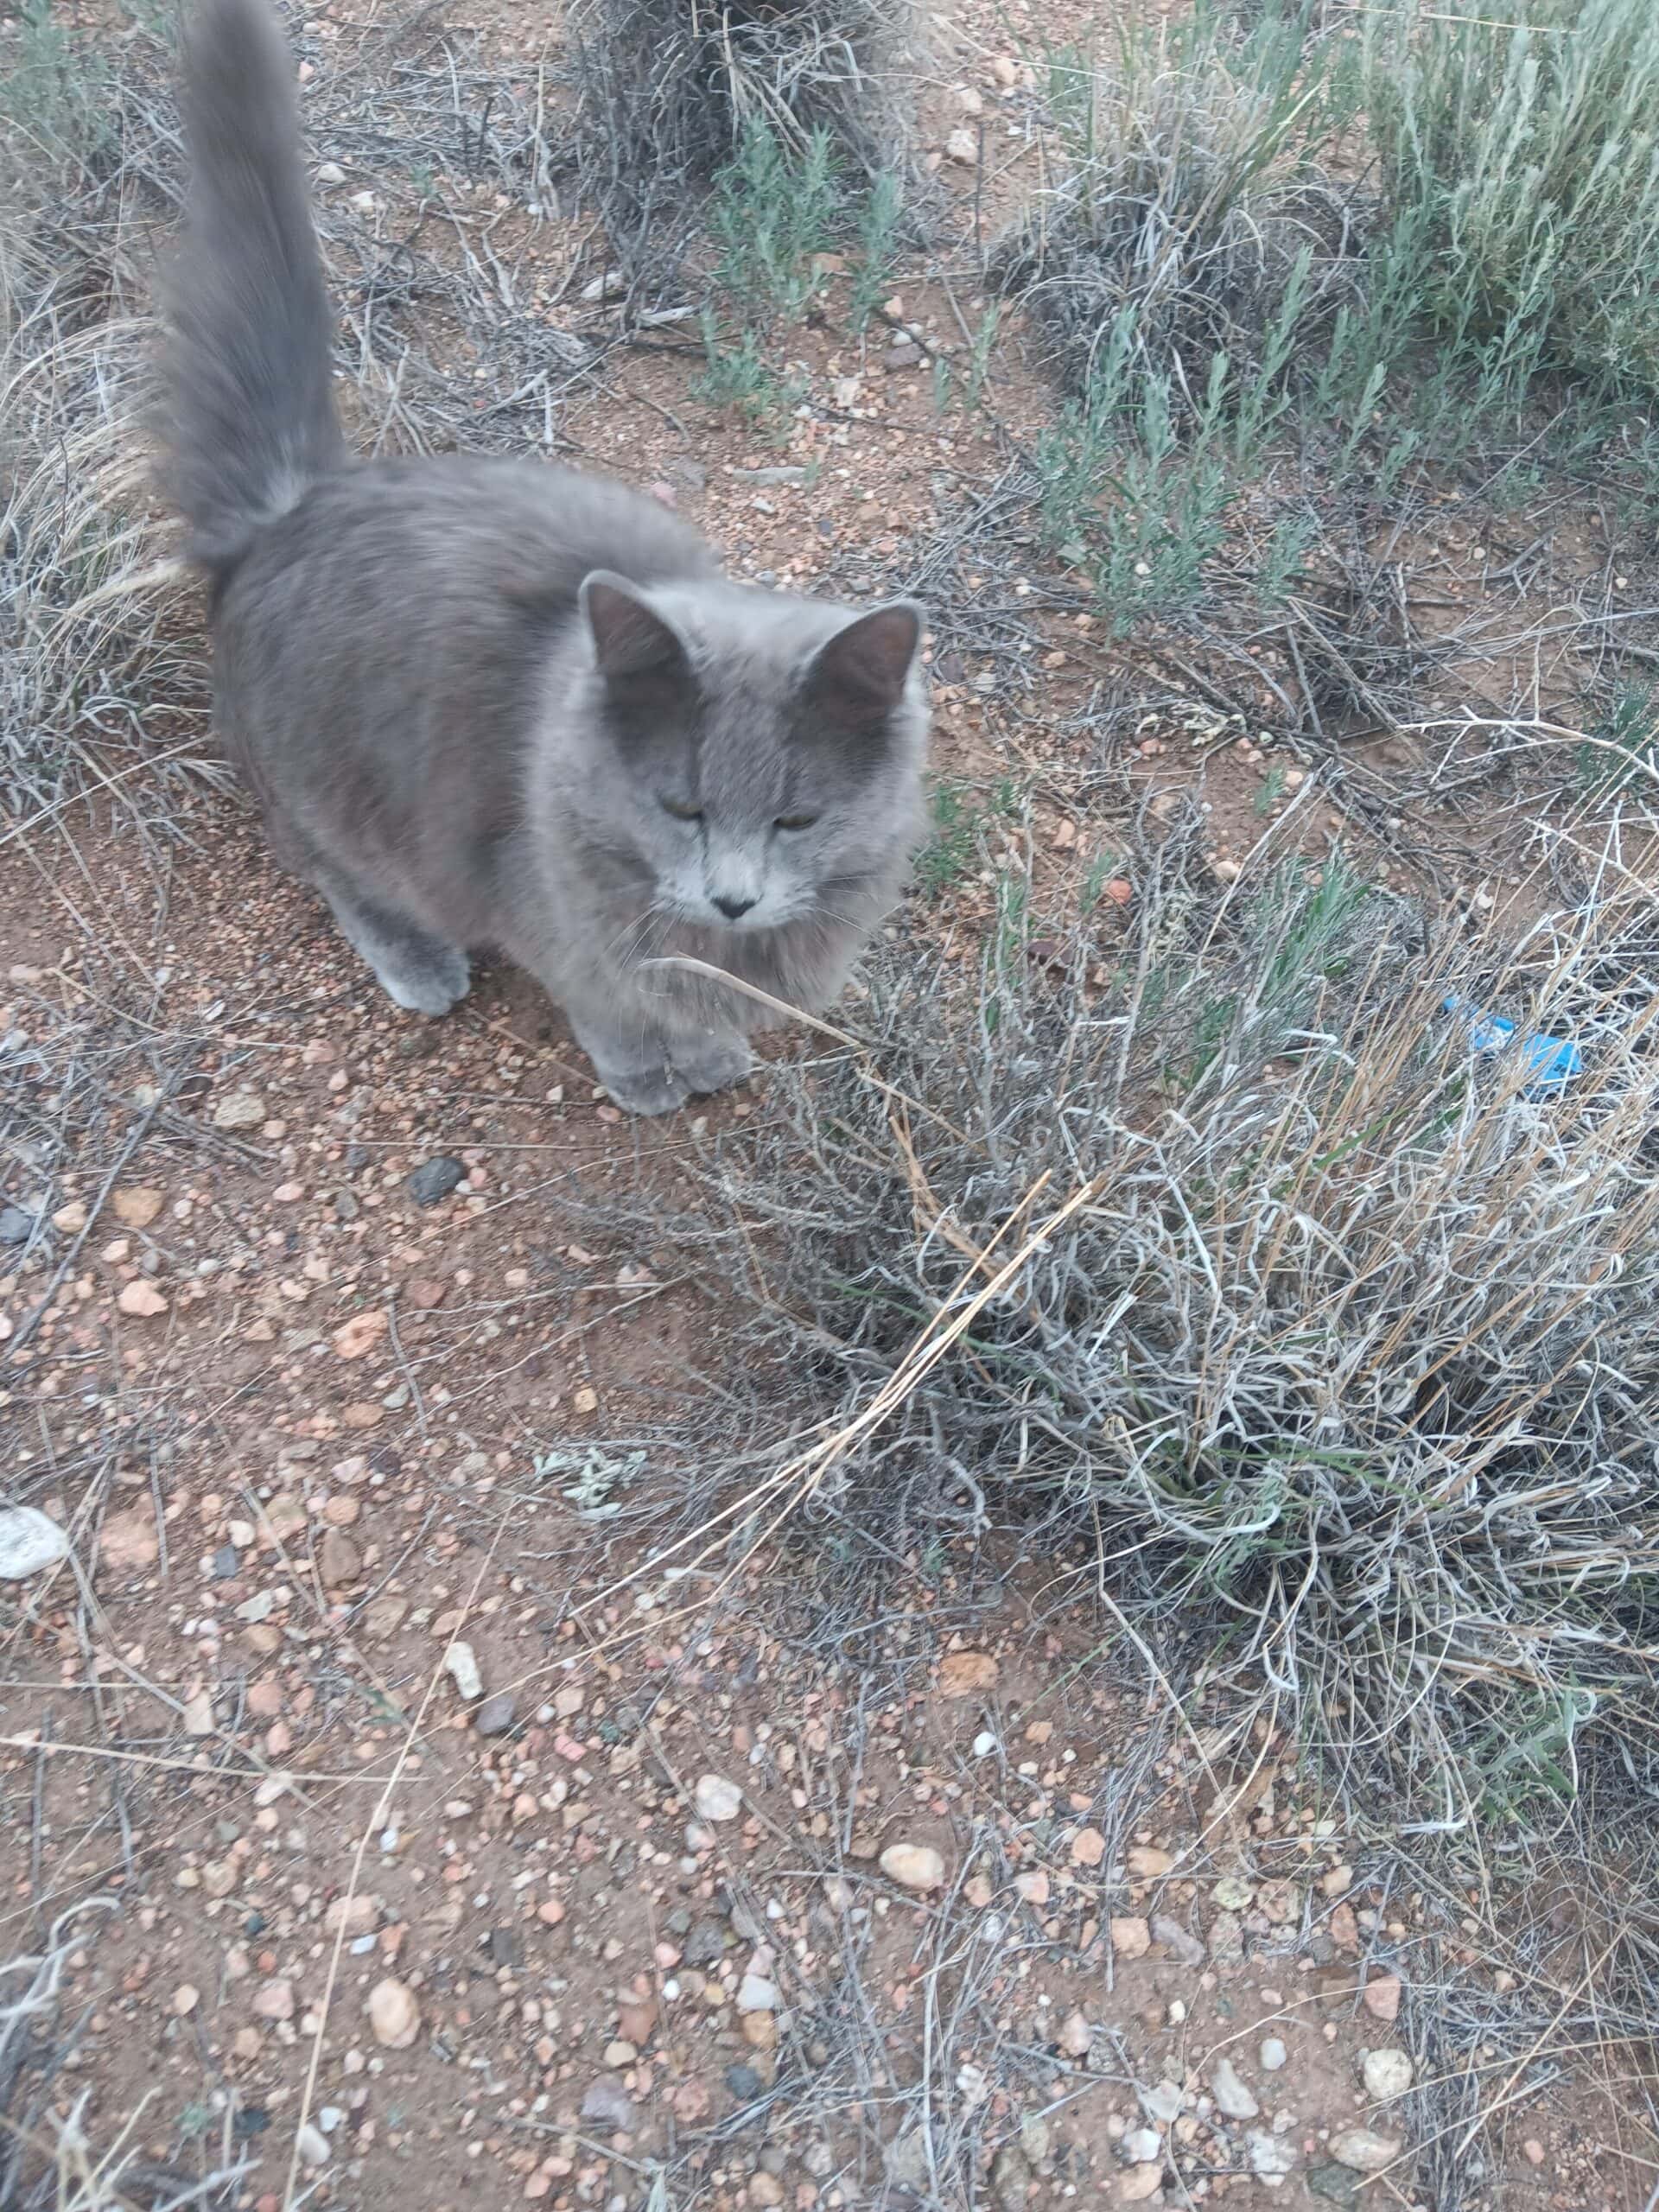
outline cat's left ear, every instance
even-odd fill
[[[850,621],[815,653],[807,669],[807,689],[833,721],[854,729],[869,729],[887,719],[902,702],[921,638],[925,617],[921,607],[912,600],[893,601]]]

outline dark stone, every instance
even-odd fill
[[[449,1156],[439,1156],[416,1167],[405,1179],[405,1189],[416,1205],[425,1208],[435,1205],[453,1192],[463,1179],[466,1172],[461,1162]]]
[[[480,1734],[488,1738],[505,1733],[513,1725],[516,1708],[514,1695],[509,1692],[499,1692],[486,1697],[478,1707],[474,1718],[474,1726]]]
[[[741,2101],[751,2101],[761,2094],[764,2086],[761,2077],[755,2069],[746,2063],[739,2063],[726,2069],[723,2077],[727,2087],[733,2096]]]
[[[634,2106],[620,2077],[613,2074],[599,2076],[586,2092],[580,2110],[582,2120],[614,2133],[632,2131],[635,2120]]]
[[[35,1227],[35,1217],[15,1205],[8,1204],[0,1208],[0,1244],[16,1245],[27,1243]]]
[[[348,1223],[354,1221],[359,1217],[360,1211],[359,1202],[349,1190],[343,1188],[336,1192],[333,1203],[336,1217],[342,1222]]]
[[[263,2133],[270,2125],[270,2115],[264,2108],[253,2105],[245,2105],[237,2109],[232,2117],[232,2133],[235,2139],[247,2139]]]
[[[682,1961],[689,1967],[704,1968],[715,1965],[723,1957],[727,1946],[727,1930],[718,1920],[706,1916],[694,1923],[684,1942]]]
[[[678,1907],[667,1916],[665,1926],[667,1933],[677,1941],[683,1939],[690,1932],[692,1925],[691,1916],[684,1907]]]
[[[518,1968],[524,1964],[524,1950],[518,1934],[511,1927],[498,1926],[488,1930],[487,1947],[492,1961],[499,1967]]]
[[[1344,2208],[1354,2207],[1358,2200],[1359,2175],[1339,2164],[1332,2162],[1308,2169],[1306,2176],[1306,2184],[1312,2193]]]
[[[213,1554],[212,1568],[215,1580],[230,1580],[238,1573],[239,1559],[235,1547],[227,1542],[218,1548]]]

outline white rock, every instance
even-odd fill
[[[1148,2119],[1166,2126],[1172,2124],[1182,2111],[1186,2101],[1182,2086],[1166,2079],[1152,2089],[1137,2089],[1138,2100]]]
[[[899,1843],[889,1847],[881,1853],[879,1863],[883,1873],[900,1887],[924,1892],[938,1889],[944,1883],[946,1869],[942,1855],[932,1847]]]
[[[613,270],[586,283],[582,289],[581,298],[584,302],[594,304],[625,296],[626,291],[626,281],[620,271]]]
[[[1251,2130],[1246,2137],[1247,2153],[1252,2174],[1268,2189],[1279,2188],[1295,2168],[1298,2155],[1293,2144],[1262,2129]]]
[[[1396,2049],[1378,2049],[1367,2052],[1362,2063],[1362,2074],[1367,2094],[1376,2101],[1386,2101],[1405,2094],[1413,2086],[1414,2065],[1408,2054]]]
[[[320,165],[316,172],[316,181],[321,185],[327,187],[338,187],[346,181],[345,171],[337,163],[327,162]]]
[[[995,1752],[998,1747],[998,1740],[995,1733],[988,1731],[982,1731],[973,1740],[972,1749],[974,1756],[980,1758],[989,1757]]]
[[[1275,2072],[1281,2069],[1287,2062],[1287,2050],[1283,2041],[1276,2037],[1268,2037],[1261,2044],[1259,2053],[1259,2062],[1264,2071]]]
[[[445,1669],[450,1675],[461,1699],[469,1703],[482,1698],[483,1682],[476,1656],[470,1643],[457,1639],[448,1646],[443,1662]]]
[[[980,156],[977,134],[966,129],[957,129],[950,133],[946,142],[945,151],[948,159],[958,164],[969,167],[976,166]]]
[[[238,1090],[229,1094],[215,1107],[212,1117],[213,1126],[223,1129],[235,1129],[257,1127],[267,1118],[264,1102],[257,1093],[247,1090]]]
[[[412,2045],[420,2031],[421,2014],[418,2001],[413,1991],[405,1984],[389,1976],[374,1985],[367,2001],[368,2016],[376,2041],[385,2048],[401,2050]]]
[[[299,2129],[296,2139],[296,2146],[301,2161],[308,2166],[315,2168],[327,2164],[331,2157],[330,2148],[326,2138],[316,2126],[308,2123]]]
[[[1225,2117],[1236,2120],[1249,2120],[1259,2116],[1260,2104],[1237,2074],[1231,2061],[1224,2056],[1217,2060],[1210,2070],[1210,2086],[1217,2107]]]
[[[0,1580],[21,1581],[68,1556],[69,1546],[64,1532],[48,1515],[33,1507],[18,1506],[0,1510]]]
[[[738,1817],[742,1807],[742,1792],[735,1783],[717,1775],[705,1774],[698,1779],[694,1790],[694,1807],[700,1821],[714,1823],[729,1822]]]
[[[373,191],[365,189],[352,194],[350,204],[354,210],[363,214],[371,215],[375,212],[378,203]]]
[[[1402,2153],[1402,2139],[1365,2127],[1357,2126],[1338,2131],[1332,2136],[1327,2145],[1332,2158],[1339,2164],[1363,2173],[1376,2173],[1392,2163]]]
[[[775,2012],[779,2004],[779,1992],[773,1981],[751,1971],[743,1976],[736,1998],[737,2010],[745,2012]]]
[[[1145,2164],[1162,2160],[1164,2140],[1159,2131],[1149,2126],[1128,2130],[1121,2139],[1119,2148],[1122,2156],[1129,2164]]]

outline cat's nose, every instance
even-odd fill
[[[717,895],[711,899],[714,906],[729,919],[734,921],[748,912],[757,902],[753,897],[741,898]]]

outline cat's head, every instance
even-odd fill
[[[581,617],[590,659],[588,734],[607,856],[631,864],[632,886],[662,920],[747,932],[813,918],[844,920],[860,887],[890,871],[895,846],[909,844],[917,826],[926,720],[918,658],[923,614],[912,602],[898,600],[866,613],[711,580],[643,587],[601,571],[582,585]]]

